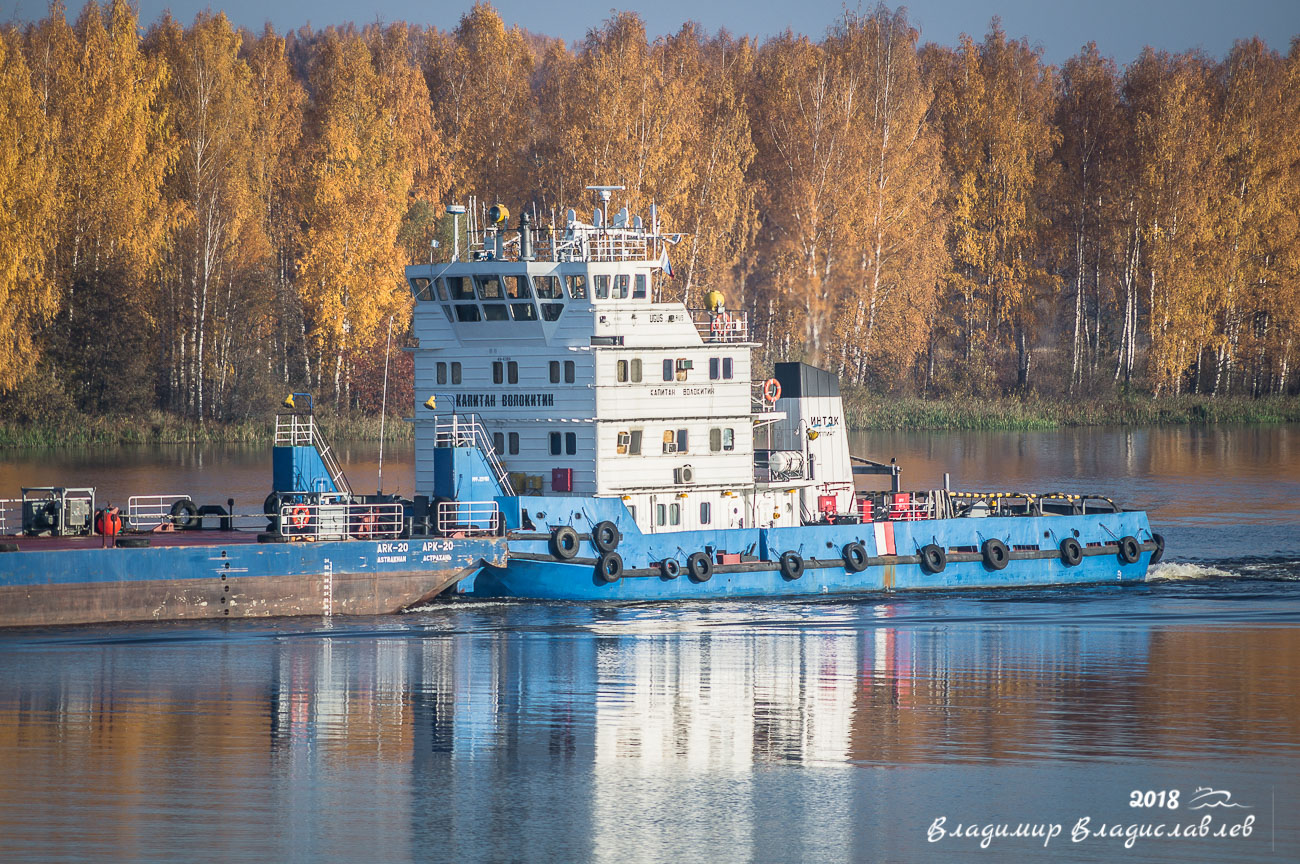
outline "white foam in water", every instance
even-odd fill
[[[1159,564],[1149,570],[1147,576],[1147,581],[1183,581],[1233,577],[1233,573],[1212,567],[1188,563],[1167,562]]]

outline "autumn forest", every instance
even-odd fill
[[[751,316],[767,361],[805,358],[877,393],[955,397],[1033,394],[1072,399],[1107,394],[1266,396],[1300,392],[1300,40],[1284,54],[1256,40],[1239,42],[1225,58],[1148,50],[1123,67],[1087,44],[1058,68],[998,24],[953,46],[925,45],[904,11],[849,12],[819,39],[789,34],[759,42],[689,25],[653,41],[635,13],[614,14],[575,45],[506,26],[490,5],[474,5],[451,32],[403,24],[255,33],[235,29],[221,13],[143,24],[127,0],[116,0],[0,29],[0,410],[110,412],[156,409],[194,420],[231,420],[260,413],[288,388],[309,389],[341,409],[377,410],[386,338],[408,345],[411,301],[401,275],[405,264],[448,254],[446,205],[475,197],[541,213],[591,210],[590,183],[620,184],[634,213],[656,203],[670,230],[684,233],[661,291],[694,307],[715,287]],[[397,372],[409,406],[409,359],[398,351]]]

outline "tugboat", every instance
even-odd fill
[[[449,262],[406,267],[415,302],[416,489],[428,493],[437,512],[467,524],[497,527],[509,540],[508,560],[484,566],[449,589],[466,596],[639,601],[1142,581],[1165,547],[1142,511],[1126,510],[1101,495],[902,489],[900,467],[850,455],[838,379],[803,363],[778,363],[773,379],[754,380],[751,353],[756,347],[745,312],[730,310],[717,291],[698,309],[665,298],[664,283],[671,274],[669,250],[681,237],[662,231],[655,206],[645,221],[625,208],[608,215],[612,186],[592,186],[600,201],[588,223],[569,210],[562,224],[542,229],[526,211],[511,230],[506,207],[451,206],[457,239]],[[855,481],[864,475],[889,489],[859,492]],[[465,253],[460,252],[460,217],[468,218]]]
[[[211,618],[390,613],[427,601],[485,563],[505,564],[505,542],[489,529],[458,523],[453,514],[431,519],[427,498],[355,494],[314,420],[310,394],[291,394],[276,422],[272,488],[260,512],[237,514],[233,503],[197,505],[189,495],[132,495],[124,513],[115,508],[96,508],[96,489],[57,487],[23,488],[21,499],[0,500],[0,627]]]

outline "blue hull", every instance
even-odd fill
[[[21,551],[0,553],[0,626],[43,625],[141,620],[335,614],[379,614],[396,611],[431,597],[486,562],[505,563],[505,542],[494,539],[413,538],[408,540],[250,543],[247,537],[203,537],[202,542],[141,548],[97,548],[98,540],[89,541],[86,548],[52,548],[40,539],[17,538]]]
[[[597,572],[598,551],[584,534],[576,558],[563,562],[551,553],[549,542],[536,533],[510,539],[511,556],[505,566],[489,566],[459,584],[457,591],[470,596],[579,600],[641,601],[723,597],[777,597],[864,592],[1142,582],[1157,547],[1144,512],[1122,512],[1109,515],[967,518],[888,523],[894,549],[879,548],[877,527],[871,524],[819,525],[786,528],[717,530],[642,535],[628,519],[617,520],[624,535],[616,550],[624,560],[625,576],[609,584]],[[656,563],[670,556],[684,565],[689,554],[695,552],[742,554],[742,564],[716,565],[709,581],[695,582],[684,571],[675,579],[664,578]],[[978,551],[986,539],[1001,539],[1013,553],[1003,570],[987,567]],[[929,543],[945,548],[948,561],[938,573],[923,568],[917,553]],[[852,541],[863,544],[869,558],[864,570],[853,573],[841,558],[841,550]],[[783,552],[795,551],[806,564],[798,579],[787,579],[777,567]],[[1058,551],[1062,539],[1076,536],[1084,553],[1080,563],[1067,567]],[[1123,537],[1135,537],[1142,545],[1138,560],[1127,564],[1120,558],[1116,544]],[[602,514],[587,517],[593,524]]]

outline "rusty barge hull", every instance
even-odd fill
[[[486,563],[505,564],[505,541],[489,538],[424,538],[379,541],[353,540],[259,544],[251,532],[183,532],[153,540],[147,548],[100,548],[100,538],[0,538],[19,550],[0,553],[0,627],[249,617],[387,614],[430,599]]]

